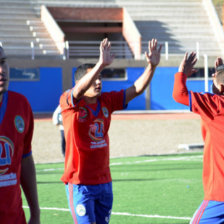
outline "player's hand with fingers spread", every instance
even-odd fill
[[[218,69],[216,68],[220,66],[223,65],[223,61],[222,58],[218,57],[215,62],[215,69]]]
[[[194,68],[195,63],[196,65],[197,59],[196,54],[195,52],[191,52],[189,56],[188,57],[188,53],[186,53],[179,67],[179,70],[177,71],[184,73],[188,77],[192,75],[194,73],[198,71],[195,69]]]
[[[162,46],[161,44],[157,50],[157,39],[151,39],[153,40],[149,41],[148,46],[148,52],[149,50],[148,54],[146,51],[145,54],[146,58],[148,63],[151,63],[152,66],[157,66],[159,64],[160,60],[160,54],[162,47]]]
[[[100,63],[104,66],[110,65],[113,62],[114,56],[115,55],[111,54],[111,45],[110,41],[106,38],[105,39],[101,41],[100,48],[100,52],[99,63]]]

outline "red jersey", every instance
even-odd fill
[[[69,90],[62,95],[60,100],[60,104],[62,111],[63,122],[65,134],[66,144],[65,167],[64,173],[61,180],[66,183],[92,185],[107,183],[111,181],[111,177],[109,165],[109,139],[108,132],[111,120],[111,113],[116,110],[124,109],[125,103],[125,91],[104,93],[99,97],[96,104],[87,104],[83,99],[76,101],[73,97],[73,90]]]
[[[174,96],[176,93],[176,96],[182,98],[182,103],[190,106],[192,112],[196,113],[200,115],[202,120],[201,124],[202,130],[202,134],[204,142],[203,174],[204,199],[207,200],[224,201],[224,140],[224,96],[217,95],[208,93],[202,94],[203,93],[192,92],[186,93],[186,88],[185,84],[186,80],[186,76],[181,73],[177,73],[175,77]],[[188,93],[188,103],[186,100],[186,96]]]
[[[203,169],[203,183],[205,196],[205,200],[224,201],[224,145],[224,96],[215,95],[207,93],[203,94],[191,92],[190,97],[191,95],[190,106],[192,111],[201,115],[202,121],[202,134],[205,144],[204,148]]]
[[[25,97],[20,94],[10,91],[8,91],[3,94],[3,98],[0,107],[0,196],[1,200],[0,205],[0,223],[5,224],[12,224],[17,223],[19,224],[26,223],[24,213],[22,207],[22,201],[21,196],[20,183],[21,161],[23,157],[30,155],[31,151],[31,143],[33,131],[33,115],[29,104]]]

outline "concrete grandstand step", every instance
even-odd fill
[[[32,26],[39,26],[43,25],[42,21],[40,19],[36,19],[32,18],[33,19],[26,20],[26,24]]]
[[[92,0],[87,0],[83,1],[79,0],[73,1],[75,0],[66,0],[62,1],[58,0],[30,0],[31,4],[36,5],[34,4],[39,4],[39,5],[41,4],[48,5],[52,4],[57,5],[72,5],[83,4],[83,3],[87,5],[91,5],[95,4],[93,5],[104,4],[114,4],[116,3],[112,0],[97,0],[93,1],[95,0],[90,1]]]
[[[23,24],[21,23],[26,24],[27,21],[30,20],[28,21],[33,21],[34,24],[35,20],[37,22],[42,22],[39,20],[41,19],[35,16],[28,19],[29,18],[24,18],[18,17],[20,18],[16,17],[18,18],[12,18],[12,16],[6,16],[8,17],[4,16],[6,17],[2,17],[0,21],[1,25],[2,24],[12,23],[15,22],[15,24],[19,24],[17,23]]]
[[[47,36],[49,35],[47,33],[41,34],[43,33],[39,31],[37,32],[33,31],[30,30],[28,26],[27,26],[23,29],[18,29],[20,28],[13,29],[7,28],[9,27],[5,27],[1,29],[0,30],[0,37],[2,36],[6,36],[10,35],[8,36],[24,35],[28,35],[33,36],[33,33],[35,32],[37,36],[38,35],[42,35]]]
[[[202,18],[196,18],[198,19],[192,18],[178,18],[178,20],[177,22],[177,18],[167,17],[165,18],[161,17],[155,18],[155,17],[137,16],[132,16],[132,19],[137,22],[157,22],[159,24],[179,24],[177,23],[188,24],[195,23],[195,19],[197,22],[197,24],[208,24],[208,20],[207,19],[205,20]]]
[[[12,16],[14,17],[10,19],[23,18],[25,18],[24,15],[28,17],[28,18],[32,18],[35,14],[34,14],[35,12],[34,11],[32,12],[26,10],[22,11],[21,11],[17,9],[18,10],[12,10],[8,9],[10,10],[0,10],[1,16],[1,17],[6,18],[10,17],[8,16]]]
[[[5,42],[14,42],[12,41],[17,42],[23,41],[26,42],[36,42],[36,38],[31,36],[29,36],[21,35],[16,37],[14,36],[5,36],[1,37],[3,36],[0,37],[0,41],[4,43]]]
[[[0,29],[0,38],[10,38],[12,37],[16,38],[14,37],[22,38],[31,37],[38,38],[36,37],[43,38],[49,38],[49,34],[45,32],[34,32],[36,31],[31,32],[31,31],[27,29],[28,30],[19,30],[15,32],[14,30],[4,31],[3,33]]]
[[[25,50],[24,54],[27,50],[32,52],[32,49],[30,44],[29,43],[25,43],[18,45],[13,44],[12,46],[12,44],[8,44],[4,42],[3,43],[2,42],[3,46],[3,47],[7,49],[12,51],[13,50],[23,50],[21,51]],[[54,46],[56,45],[47,45],[36,43],[34,43],[34,49],[39,49],[43,51],[44,50],[54,52],[57,54],[59,54],[58,49]]]
[[[160,29],[162,28],[171,30],[180,29],[184,30],[185,29],[189,29],[187,30],[194,29],[207,29],[208,27],[212,27],[209,25],[211,24],[207,22],[198,24],[192,23],[194,24],[186,23],[174,23],[170,24],[164,23],[160,23],[156,21],[145,21],[147,22],[141,21],[135,21],[136,26],[139,28],[144,29],[151,28],[156,29]]]
[[[0,29],[1,31],[8,30],[12,30],[12,29],[14,30],[29,29],[29,25],[28,27],[25,23],[20,24],[22,23],[14,24],[16,23],[0,23]]]
[[[12,5],[1,5],[0,12],[8,12],[13,13],[11,12],[16,12],[16,10],[20,12],[32,11],[34,10],[32,6],[30,5],[16,5],[18,6]]]
[[[30,3],[26,0],[0,0],[0,4],[7,3],[15,4],[18,3],[18,4],[21,3],[28,4]]]
[[[137,0],[116,0],[115,3],[121,5],[128,5],[126,6],[135,5],[147,5],[152,6],[156,5],[161,6],[167,5],[168,7],[171,6],[179,5],[184,6],[188,5],[189,6],[197,6],[201,4],[201,0],[191,0],[193,1],[185,0],[169,0],[165,1],[161,0],[156,0],[158,1],[153,0],[149,1],[141,0],[135,1]]]
[[[2,0],[0,2],[1,6],[10,6],[8,5],[15,6],[19,6],[20,7],[29,5],[31,4],[27,1],[23,0],[20,1],[20,0],[13,1],[7,0],[2,1]]]
[[[11,19],[16,20],[24,20],[24,21],[28,20],[35,19],[35,15],[33,13],[31,14],[26,14],[28,15],[24,14],[12,14],[12,15],[7,13],[5,14],[1,14],[1,20],[13,20]],[[13,15],[13,19],[12,17]]]
[[[32,50],[30,49],[20,49],[22,50],[16,49],[9,49],[5,48],[6,55],[10,55],[8,56],[14,55],[18,56],[23,55],[30,55],[31,57],[32,53]],[[34,51],[34,55],[58,55],[60,54],[56,51],[48,50],[39,49],[35,49]]]
[[[192,8],[192,4],[187,5],[189,6],[180,7],[180,5],[168,5],[166,6],[158,4],[159,5],[150,5],[150,11],[156,11],[160,10],[159,13],[167,13],[171,11],[174,13],[178,13],[177,14],[181,12],[182,13],[199,13],[199,14],[203,12],[202,10],[201,12],[201,7],[200,3],[199,5]],[[149,5],[147,4],[132,4],[134,5],[129,5],[127,8],[129,13],[135,13],[135,11],[141,10],[142,12],[146,12]]]
[[[140,17],[145,17],[146,20],[151,19],[155,20],[159,18],[168,19],[172,18],[174,20],[178,18],[175,18],[173,14],[169,13],[165,14],[160,14],[156,12],[153,12],[149,14],[148,12],[135,12],[133,15],[134,18],[138,17],[142,18]],[[187,16],[189,17],[185,17],[188,15],[184,14],[176,14],[177,17],[181,19],[183,19],[183,18],[187,20],[188,19],[198,19],[203,20],[201,19],[206,19],[208,18],[207,15],[203,14],[192,14]]]
[[[150,33],[154,32],[152,33],[160,34],[169,33],[173,36],[184,34],[186,34],[186,30],[182,28],[181,30],[181,28],[177,29],[162,29],[161,27],[157,28],[153,28],[153,32],[151,27],[149,27],[147,31],[147,28],[144,33],[145,34]],[[212,29],[208,29],[208,27],[204,28],[205,29],[200,29],[200,27],[195,27],[193,30],[193,28],[188,31],[188,35],[199,35],[197,34],[202,35],[212,35],[213,37],[214,33]]]

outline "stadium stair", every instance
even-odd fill
[[[223,56],[223,38],[219,41],[214,33],[215,25],[211,23],[208,13],[206,10],[202,0],[152,0],[148,1],[144,0],[89,0],[85,1],[73,0],[64,0],[63,2],[59,0],[31,0],[38,15],[39,13],[40,4],[44,4],[48,6],[62,6],[85,7],[125,7],[128,11],[135,23],[142,36],[142,41],[145,42],[152,38],[157,38],[161,44],[168,42],[169,50],[169,54],[176,55],[182,54],[187,51],[196,51],[197,46],[198,47],[200,55],[206,54],[214,57],[219,55]],[[147,45],[148,44],[144,43],[142,53],[147,49]]]
[[[1,16],[0,23],[0,40],[5,50],[6,54],[10,57],[16,56],[27,57],[31,57],[32,53],[31,42],[33,42],[34,49],[34,53],[35,57],[51,56],[55,56],[59,57],[59,53],[54,43],[48,34],[40,19],[36,14],[32,6],[29,1],[25,0],[0,0],[0,12]]]
[[[142,36],[142,40],[146,41],[152,38],[157,38],[162,44],[166,41],[169,43],[169,53],[174,54],[182,54],[187,51],[196,51],[197,41],[199,45],[199,50],[201,55],[207,54],[209,56],[223,55],[218,41],[214,34],[213,28],[206,11],[202,0],[160,0],[148,1],[140,0],[136,1],[132,0],[127,1],[125,0],[117,0],[116,2],[127,9],[132,18],[135,22]]]
[[[142,36],[143,46],[142,53],[147,49],[147,41],[152,38],[157,38],[161,44],[169,43],[169,54],[177,57],[187,51],[195,51],[197,46],[199,46],[200,55],[206,54],[213,57],[223,55],[223,39],[221,36],[221,41],[214,32],[215,26],[211,21],[202,0],[137,0],[89,0],[85,1],[75,0],[66,0],[62,1],[58,0],[0,0],[2,17],[0,21],[0,40],[10,53],[10,48],[15,48],[20,42],[20,46],[27,46],[26,40],[33,41],[40,52],[46,51],[53,54],[57,54],[57,50],[53,42],[48,35],[40,20],[40,8],[42,4],[49,6],[61,6],[84,7],[125,7],[134,21],[138,29]],[[27,20],[29,20],[29,26],[25,25]],[[32,37],[34,31],[36,36]],[[32,32],[28,29],[32,27]]]

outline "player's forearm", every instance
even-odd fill
[[[126,105],[131,100],[142,93],[144,93],[143,92],[151,81],[153,77],[154,72],[156,68],[156,66],[153,66],[150,64],[149,63],[145,70],[143,74],[137,79],[133,85],[134,86],[129,87],[126,91]]]
[[[22,158],[21,175],[21,185],[22,187],[29,206],[30,208],[31,217],[36,220],[40,220],[40,212],[38,200],[37,190],[36,179],[36,175],[35,168],[33,160],[32,155],[23,159]]]
[[[96,76],[97,75],[102,71],[105,66],[105,65],[99,62],[87,73],[87,74],[80,79],[74,87],[73,93],[73,97],[78,100],[79,99],[81,98],[91,85],[93,82]]]
[[[157,66],[154,66],[150,64],[149,63],[145,70],[143,74],[136,80],[134,84],[136,88],[136,92],[138,95],[142,93],[151,81],[153,77],[156,67]]]
[[[184,74],[179,72],[175,74],[174,84],[173,93],[173,99],[177,102],[188,106],[189,104],[189,95],[188,90],[186,84],[187,76]]]

